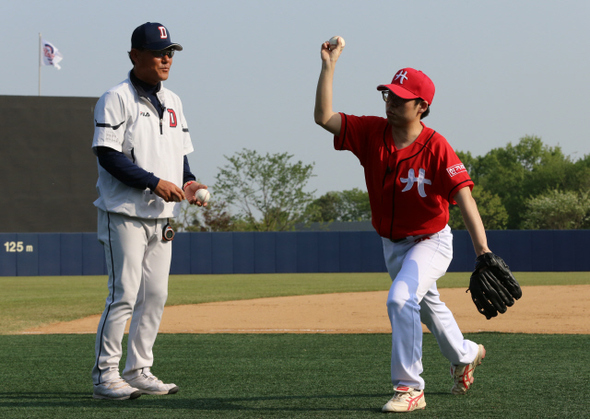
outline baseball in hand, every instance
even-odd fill
[[[329,41],[330,46],[332,47],[336,47],[338,44],[338,39],[340,39],[342,48],[346,47],[345,46],[345,39],[339,36],[333,36]]]
[[[198,189],[196,193],[195,192],[195,197],[197,200],[199,202],[203,204],[207,203],[209,200],[211,195],[207,189]]]

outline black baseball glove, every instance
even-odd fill
[[[475,269],[471,276],[468,290],[471,294],[472,299],[480,313],[486,316],[488,320],[500,313],[505,313],[508,307],[513,305],[515,299],[519,299],[522,295],[520,286],[512,274],[509,268],[502,258],[490,252],[479,256],[476,260]]]

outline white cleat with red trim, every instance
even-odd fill
[[[467,365],[451,365],[451,375],[454,379],[454,385],[451,390],[451,393],[457,395],[461,395],[466,393],[474,382],[473,374],[476,367],[481,364],[482,360],[485,358],[486,352],[484,346],[480,344],[478,347],[478,352],[474,361]]]
[[[415,410],[424,409],[426,405],[424,397],[424,391],[404,386],[398,386],[394,386],[394,396],[383,406],[382,411],[385,412],[409,412]]]

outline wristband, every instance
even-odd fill
[[[183,192],[186,188],[186,187],[193,183],[195,183],[195,181],[191,181],[193,180],[186,182],[183,187]]]

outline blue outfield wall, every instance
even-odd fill
[[[263,232],[178,233],[173,242],[172,274],[290,273],[331,272],[385,272],[380,237],[373,231],[348,232]],[[0,254],[0,276],[106,275],[106,266],[104,252],[94,233],[0,233],[0,237],[3,248]],[[590,230],[499,230],[487,232],[490,249],[502,256],[513,271],[590,271]],[[454,258],[448,271],[467,272],[473,269],[475,256],[469,235],[464,231],[454,231]]]

